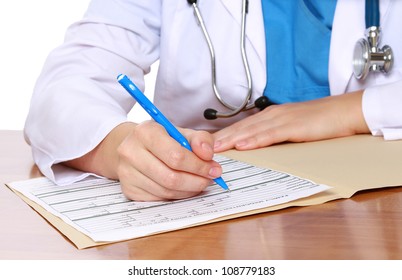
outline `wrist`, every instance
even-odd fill
[[[117,151],[117,149],[122,142],[131,132],[135,128],[136,123],[127,122],[119,125],[112,129],[102,141],[91,151],[79,158],[68,161],[64,163],[67,166],[87,172],[94,173],[112,179],[118,179],[117,172],[117,168],[119,161],[119,157]]]
[[[346,111],[344,116],[347,116],[346,120],[346,125],[350,130],[352,134],[362,134],[369,133],[370,131],[364,117],[362,106],[363,90],[353,92],[344,94],[344,102]]]

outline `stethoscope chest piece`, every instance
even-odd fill
[[[366,30],[366,38],[368,39],[363,38],[357,41],[355,45],[353,56],[353,69],[355,77],[358,79],[364,80],[371,71],[376,72],[389,73],[392,68],[393,62],[393,53],[391,48],[387,45],[383,46],[382,48],[378,47],[380,39],[380,31],[379,27],[373,26]]]
[[[370,72],[381,72],[385,74],[389,73],[391,71],[393,64],[393,53],[391,47],[387,46],[379,47],[381,37],[380,18],[380,9],[379,0],[365,0],[365,21],[366,27],[365,34],[365,38],[358,40],[355,46],[353,56],[353,69],[355,77],[360,80],[364,80]]]

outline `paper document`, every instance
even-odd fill
[[[139,202],[127,200],[122,193],[119,182],[104,179],[94,178],[87,179],[68,186],[57,186],[45,178],[40,178],[11,183],[7,185],[35,202],[73,227],[88,236],[96,242],[110,242],[135,238],[166,231],[179,229],[206,222],[221,217],[280,204],[315,194],[330,188],[326,185],[322,185],[285,173],[258,167],[221,156],[216,156],[215,160],[221,164],[223,169],[223,177],[232,192],[227,192],[217,185],[212,185],[199,195],[188,199],[159,202]]]

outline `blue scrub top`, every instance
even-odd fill
[[[324,97],[330,95],[328,75],[329,52],[333,19],[337,0],[262,0],[262,4],[265,28],[267,60],[267,84],[264,93],[274,103],[281,103],[305,101]]]

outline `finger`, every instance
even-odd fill
[[[214,143],[214,139],[212,135],[209,133],[205,131],[196,131],[188,129],[184,129],[186,130],[182,130],[184,135],[189,141],[192,149],[195,154],[201,159],[205,161],[211,161],[213,158],[214,154],[213,147]]]
[[[203,161],[194,154],[183,147],[168,135],[164,129],[159,125],[155,123],[145,123],[147,124],[137,126],[135,138],[144,148],[137,151],[136,154],[127,159],[129,163],[142,173],[158,184],[168,189],[181,191],[200,192],[211,183],[211,179],[221,176],[222,170],[219,164],[213,161]]]
[[[284,131],[280,127],[285,127],[289,122],[288,115],[282,112],[289,107],[286,105],[273,105],[258,113],[242,120],[232,125],[217,132],[213,135],[215,140],[214,149],[215,152],[220,152],[234,148],[239,149],[248,149],[267,146],[280,142],[289,140],[287,133],[280,133]],[[260,141],[264,138],[264,142]],[[265,146],[261,146],[263,142]]]
[[[209,140],[205,133],[200,133],[198,138],[194,136],[194,143],[195,150],[205,158],[209,160],[204,160],[198,157],[196,153],[188,150],[180,145],[179,143],[169,136],[162,126],[157,125],[154,130],[159,130],[158,137],[155,137],[155,134],[151,134],[147,132],[142,133],[138,133],[141,140],[147,150],[172,170],[184,172],[200,176],[201,177],[209,179],[214,179],[222,175],[222,169],[220,165],[212,160],[213,151],[208,151],[208,143],[213,141]],[[143,128],[139,127],[137,128],[141,129]]]
[[[150,151],[144,150],[138,158],[141,160],[133,159],[132,165],[142,174],[143,174],[162,188],[151,192],[165,198],[170,198],[170,193],[163,194],[163,192],[172,191],[189,192],[193,194],[203,191],[207,186],[211,184],[211,180],[215,176],[206,177],[200,176],[196,174],[185,171],[178,170],[177,168],[172,168],[163,161],[153,154],[158,152],[151,153]],[[191,153],[179,145],[178,149]]]
[[[194,196],[200,192],[183,191],[179,191],[167,189],[161,186],[137,170],[133,168],[130,170],[126,169],[127,173],[125,174],[120,174],[122,179],[120,181],[121,186],[123,194],[129,199],[139,201],[155,201],[177,199],[181,199]]]
[[[236,148],[236,146],[240,146],[245,144],[244,142],[247,138],[251,138],[257,134],[263,128],[260,126],[267,126],[267,121],[263,122],[256,120],[252,119],[247,119],[243,120],[224,129],[214,134],[214,152],[222,152],[231,149]]]
[[[288,141],[289,137],[287,129],[284,125],[283,127],[276,127],[265,130],[251,135],[238,140],[234,143],[234,148],[238,150],[248,150],[260,148],[270,146],[274,144],[283,142]]]

